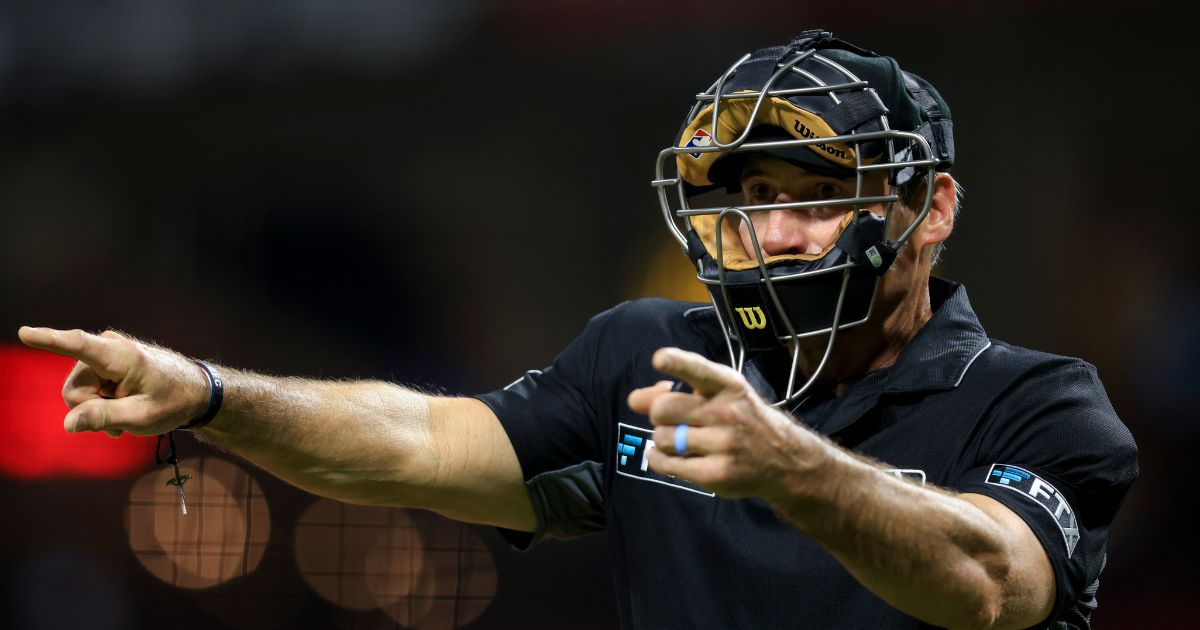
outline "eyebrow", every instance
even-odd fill
[[[743,171],[740,178],[744,180],[751,177],[758,176],[765,176],[768,174],[766,172],[756,167],[749,167]]]

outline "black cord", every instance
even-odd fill
[[[181,474],[178,463],[176,448],[172,431],[165,434],[161,434],[157,436],[155,455],[155,463],[159,465],[164,464],[168,464],[172,467],[174,474],[172,478],[166,481],[166,485],[171,485],[176,486],[180,495],[183,515],[187,516],[186,501],[186,497],[183,487],[186,482],[192,478],[190,475],[185,475]],[[168,442],[169,451],[168,455],[165,459],[161,457],[161,445],[164,437],[166,437]]]

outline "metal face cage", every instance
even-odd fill
[[[679,146],[680,142],[659,152],[652,187],[656,190],[663,217],[671,234],[686,253],[690,252],[688,234],[694,232],[692,217],[716,214],[716,252],[696,257],[697,279],[705,284],[726,338],[730,366],[743,373],[749,347],[732,305],[722,236],[725,220],[750,221],[749,213],[794,208],[841,206],[851,208],[856,218],[866,205],[885,204],[883,241],[899,250],[930,211],[937,160],[933,158],[928,141],[917,133],[890,129],[886,114],[879,116],[878,130],[793,140],[747,141],[759,121],[759,113],[766,99],[813,95],[827,96],[835,105],[852,93],[870,90],[869,84],[838,63],[809,48],[784,57],[760,89],[729,93],[726,86],[752,54],[745,55],[728,68],[708,89],[699,94],[684,123],[684,128],[711,104],[710,143],[704,146]],[[791,350],[791,366],[785,391],[772,405],[780,406],[802,397],[820,377],[832,353],[838,332],[860,325],[870,318],[880,277],[860,261],[851,260],[811,271],[790,272],[767,262],[753,228],[749,232],[758,272],[754,282],[764,288],[781,327],[777,326],[778,342]],[[691,207],[693,192],[688,190],[675,159],[683,154],[752,152],[778,148],[813,145],[820,143],[843,143],[854,148],[855,187],[853,197],[744,206],[739,205]],[[864,196],[864,177],[877,171],[887,171],[893,184],[906,168],[915,182],[924,174],[925,194],[919,213],[895,240],[887,240],[896,202],[901,201],[893,186],[882,195]],[[817,326],[796,327],[798,313],[780,298],[780,292],[796,283],[839,284],[831,318]],[[732,141],[721,142],[717,132],[722,104],[739,99],[755,99],[749,122]],[[864,314],[846,319],[843,312],[853,273],[874,275],[869,284],[870,293]],[[803,382],[798,385],[801,351],[800,340],[828,334],[823,357]],[[829,84],[801,66],[805,64],[822,64],[844,80]],[[863,163],[863,146],[865,142],[883,143],[883,155],[870,163]],[[803,77],[807,87],[775,89],[782,77]]]

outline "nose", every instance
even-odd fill
[[[759,221],[755,221],[758,240],[764,254],[768,256],[819,253],[819,247],[815,253],[809,251],[811,240],[808,231],[809,216],[801,209],[782,209],[770,211]]]
[[[761,248],[765,256],[805,254],[817,255],[828,245],[829,230],[824,221],[818,219],[818,214],[825,214],[817,208],[793,208],[768,211],[753,220]],[[774,203],[795,203],[797,199],[785,193],[780,193],[775,198]]]

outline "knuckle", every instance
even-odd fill
[[[714,445],[717,451],[728,452],[732,451],[736,443],[736,436],[732,431],[724,430],[716,433],[714,437]]]
[[[660,418],[666,415],[669,410],[669,403],[666,396],[659,396],[653,400],[650,406],[649,415],[653,418]]]
[[[739,408],[732,404],[725,402],[714,404],[711,410],[712,415],[725,424],[735,424],[741,422],[741,413]]]
[[[671,393],[660,396],[651,404],[650,415],[652,421],[655,425],[684,418],[692,406],[689,402],[690,394]]]
[[[756,395],[753,389],[745,379],[738,373],[737,379],[731,386],[729,389],[730,393],[737,399],[748,399],[753,397]]]
[[[88,399],[77,390],[64,388],[62,396],[64,402],[68,408],[74,408],[80,405]]]
[[[121,344],[127,354],[130,367],[144,367],[150,363],[148,349],[141,344],[126,342]]]
[[[745,380],[742,374],[731,366],[723,364],[716,364],[716,369],[720,375],[721,375],[731,382],[740,382],[744,384]]]
[[[153,417],[149,410],[139,406],[129,411],[119,424],[136,425],[144,425],[149,424]]]
[[[729,467],[726,458],[708,457],[706,463],[706,465],[698,470],[696,476],[696,481],[708,485],[724,483],[728,478]]]
[[[732,466],[730,462],[727,458],[722,458],[717,460],[714,464],[712,473],[715,481],[720,482],[728,481],[732,476]]]
[[[61,337],[64,342],[73,349],[77,349],[82,347],[84,336],[84,332],[79,329],[71,329],[61,333]]]
[[[110,424],[110,418],[107,408],[103,405],[97,404],[89,407],[88,411],[84,414],[89,418],[89,426],[94,430],[105,428]]]
[[[653,462],[654,466],[660,473],[672,476],[677,475],[678,471],[674,461],[659,453]]]

